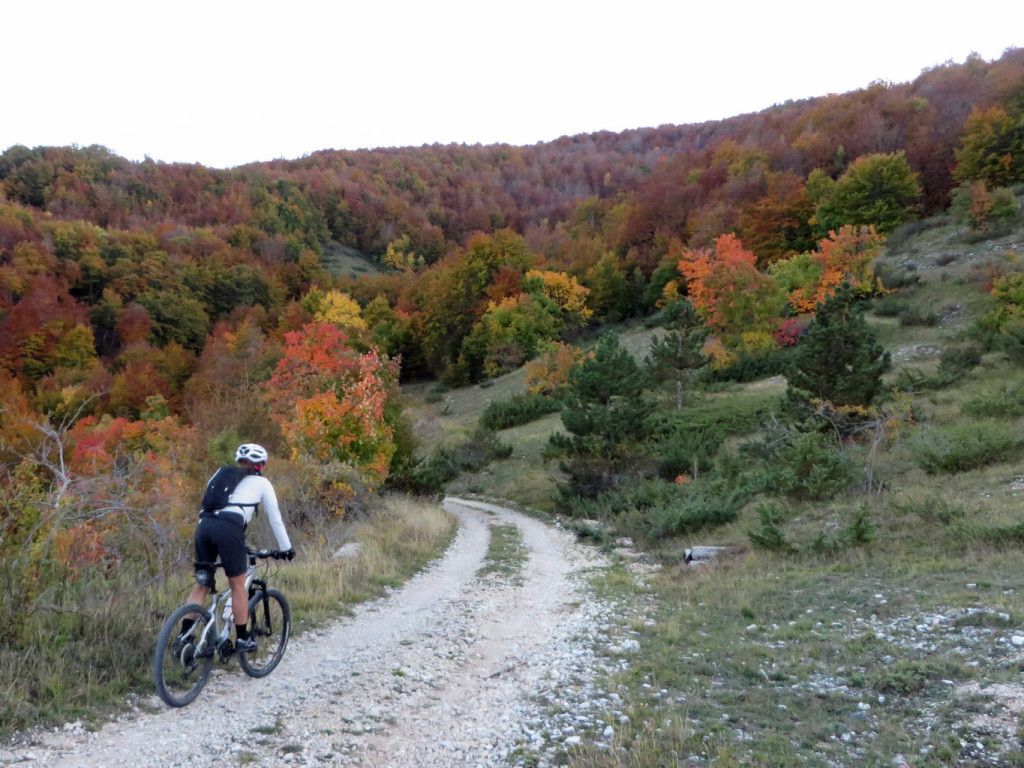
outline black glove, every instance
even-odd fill
[[[281,553],[282,558],[289,561],[293,560],[296,554],[294,548],[290,548],[290,549],[286,551]]]

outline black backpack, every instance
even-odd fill
[[[206,512],[212,512],[222,509],[228,505],[231,494],[242,479],[249,474],[248,469],[235,465],[227,465],[219,468],[210,480],[206,488],[202,501],[202,510]]]

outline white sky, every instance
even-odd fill
[[[446,143],[526,145],[584,132],[700,122],[756,111],[787,100],[855,90],[876,80],[906,83],[925,69],[950,60],[961,63],[972,51],[991,61],[1009,47],[1024,47],[1024,3],[1020,0],[862,0],[856,4],[817,0],[587,0],[320,0],[202,0],[0,0],[3,75],[0,91],[0,152],[12,145],[104,145],[122,157],[229,167],[249,162],[299,157],[319,150]]]

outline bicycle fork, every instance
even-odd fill
[[[274,628],[271,626],[272,616],[266,581],[261,579],[254,579],[249,587],[250,600],[256,594],[257,589],[261,597],[261,603],[263,608],[262,615],[257,610],[254,622],[253,630],[258,634],[272,634]]]

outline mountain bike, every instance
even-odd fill
[[[159,633],[153,663],[153,674],[157,693],[164,702],[173,707],[183,707],[195,699],[208,681],[216,657],[225,664],[235,655],[244,672],[252,677],[260,678],[270,674],[282,659],[289,640],[291,625],[290,607],[283,594],[267,585],[272,560],[283,559],[283,552],[247,549],[249,563],[245,580],[249,602],[249,633],[259,644],[256,651],[237,654],[229,635],[233,623],[230,587],[215,595],[209,610],[195,603],[181,605],[168,617]],[[194,624],[182,633],[182,621],[187,618],[194,619]],[[219,562],[212,567],[223,568]]]

